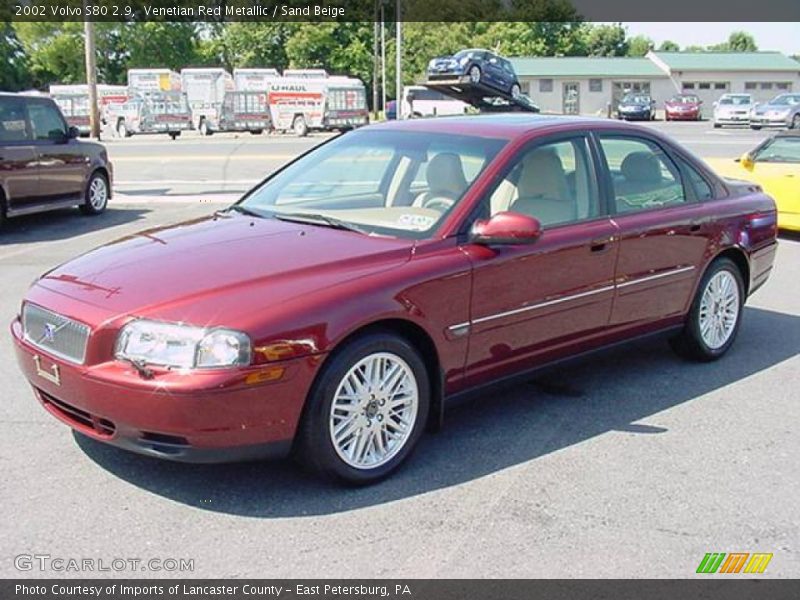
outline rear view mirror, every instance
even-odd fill
[[[488,220],[477,220],[474,224],[470,233],[470,241],[477,244],[488,245],[529,244],[536,241],[541,235],[541,224],[536,218],[516,212],[507,211],[498,213]]]
[[[742,155],[737,161],[747,170],[752,170],[754,166],[754,159],[752,155],[748,152]]]

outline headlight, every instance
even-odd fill
[[[209,329],[185,325],[152,321],[142,319],[133,321],[122,328],[117,340],[115,354],[117,358],[131,360],[148,364],[180,368],[202,368],[225,367],[249,364],[251,348],[249,337],[241,332],[225,329]]]

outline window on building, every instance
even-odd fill
[[[777,89],[783,91],[791,91],[791,83],[789,82],[779,82],[775,84],[776,88]]]
[[[683,82],[682,84],[682,88],[686,90],[690,90],[695,89],[695,84],[692,82]]]
[[[724,90],[727,88],[727,84],[723,82],[716,82],[718,83],[714,83],[714,89],[717,90]]]
[[[704,90],[708,90],[711,89],[711,84],[707,82],[702,82],[698,84],[698,89]]]
[[[761,82],[760,87],[763,90],[771,90],[772,88],[772,82]]]
[[[756,82],[745,82],[744,90],[753,90],[757,89],[757,85]]]
[[[602,79],[596,78],[598,79],[589,79],[589,92],[602,92],[603,88],[603,83]]]
[[[540,93],[548,93],[553,91],[553,79],[539,79],[539,89]]]

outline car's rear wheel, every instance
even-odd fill
[[[797,114],[793,116],[791,127],[796,130],[800,129],[800,114]]]
[[[250,130],[250,133],[253,135],[259,135],[263,133],[263,129],[258,129],[256,130]]]
[[[382,479],[399,467],[412,451],[423,431],[429,408],[430,386],[426,368],[417,351],[403,338],[387,333],[377,333],[358,338],[338,351],[324,367],[312,390],[298,437],[297,453],[301,461],[321,474],[354,484],[368,484]]]
[[[728,258],[720,258],[713,262],[702,278],[683,329],[680,334],[671,340],[672,347],[679,355],[693,360],[706,361],[715,360],[724,355],[733,343],[739,328],[745,296],[743,278],[737,265]]]
[[[521,92],[520,86],[517,84],[513,84],[511,88],[511,94],[512,98],[517,98],[520,96]]]
[[[96,171],[90,178],[87,185],[85,193],[84,202],[80,207],[82,212],[87,215],[95,215],[103,212],[107,206],[109,195],[108,181],[106,177],[103,173]]]
[[[477,65],[473,65],[468,72],[469,78],[471,83],[476,84],[480,83],[482,74],[480,69]]]
[[[120,120],[117,126],[117,132],[119,137],[126,138],[132,135],[130,131],[127,128],[126,124],[124,120]]]
[[[757,125],[750,125],[750,128],[753,130],[758,130],[762,129],[762,127]]]

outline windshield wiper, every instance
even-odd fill
[[[368,231],[352,223],[328,215],[313,213],[273,213],[271,216],[277,219],[285,221],[324,225],[329,227],[343,230],[352,231],[364,234],[369,234]]]
[[[242,214],[259,218],[266,218],[267,215],[264,213],[247,207],[241,204],[235,204],[223,210],[226,212],[229,211],[233,211],[238,212]]]

